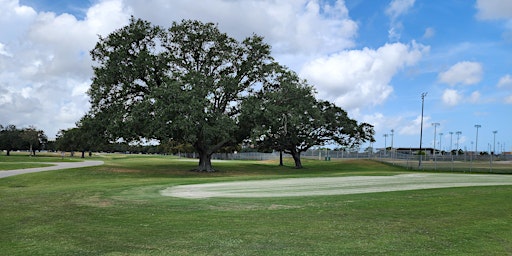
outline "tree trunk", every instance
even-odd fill
[[[6,156],[10,156],[10,154],[11,150],[7,150],[6,155]]]
[[[300,158],[301,152],[292,152],[291,154],[293,158],[295,163],[295,167],[296,169],[300,169],[303,168],[301,163],[301,159]]]
[[[196,170],[196,171],[201,172],[215,172],[211,164],[211,160],[212,154],[209,154],[205,152],[201,152],[200,150],[199,155],[199,164]]]
[[[280,161],[279,166],[283,166],[283,152],[284,151],[280,150]]]
[[[85,158],[85,151],[81,151],[81,158]]]

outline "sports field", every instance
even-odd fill
[[[428,172],[411,172],[404,168],[367,160],[320,161],[316,160],[304,160],[305,170],[292,169],[292,162],[287,160],[284,167],[279,167],[275,161],[214,161],[218,173],[199,173],[188,171],[195,167],[196,162],[165,156],[119,155],[100,155],[89,160],[104,161],[103,165],[16,175],[0,179],[0,254],[9,255],[508,255],[512,254],[512,205],[510,198],[512,191],[511,175],[498,175]],[[9,158],[9,165],[25,166],[26,158]],[[40,163],[58,162],[56,158],[49,158]],[[5,156],[0,156],[0,167],[6,163]]]

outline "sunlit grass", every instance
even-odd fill
[[[389,175],[405,173],[405,169],[366,160],[332,161],[304,160],[304,170],[295,170],[289,158],[283,167],[279,167],[276,161],[228,161],[214,162],[215,174],[190,172],[198,163],[164,156],[122,155],[99,156],[106,164],[102,166],[28,174],[0,179],[0,254],[9,255],[507,255],[512,254],[512,205],[510,201],[512,186],[454,188],[351,195],[279,198],[229,199],[212,198],[192,200],[160,196],[159,191],[172,185],[233,180],[264,179],[297,177],[368,175]]]

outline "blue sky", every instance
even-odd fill
[[[93,47],[99,35],[105,36],[114,30],[127,24],[131,15],[142,18],[163,26],[182,19],[196,19],[218,23],[221,30],[240,40],[254,33],[262,35],[271,46],[276,59],[294,70],[316,87],[319,98],[330,100],[347,110],[353,118],[376,125],[375,148],[383,147],[385,143],[384,135],[394,130],[393,142],[395,147],[419,147],[421,94],[426,91],[423,136],[423,147],[432,147],[434,138],[433,123],[440,123],[437,138],[436,148],[450,149],[450,132],[462,131],[459,148],[471,150],[471,143],[477,141],[475,124],[479,124],[478,150],[485,150],[496,145],[496,151],[512,151],[511,120],[512,108],[512,2],[499,0],[452,0],[448,1],[410,0],[367,1],[359,0],[332,1],[294,0],[287,1],[245,0],[236,1],[220,0],[202,1],[200,6],[195,1],[181,0],[168,1],[162,0],[85,0],[81,1],[51,0],[0,0],[0,83],[0,124],[14,124],[20,127],[32,125],[44,130],[51,139],[59,130],[70,128],[89,108],[86,92],[90,83],[92,62],[87,54]],[[456,135],[453,134],[451,148],[455,148]],[[497,131],[495,145],[493,131]],[[390,146],[391,136],[385,142]]]

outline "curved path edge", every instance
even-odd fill
[[[0,178],[3,178],[11,176],[29,173],[48,171],[66,169],[78,168],[94,166],[102,165],[105,163],[102,161],[84,161],[82,162],[50,162],[47,164],[52,164],[55,166],[44,167],[32,168],[22,169],[10,170],[0,171]]]

